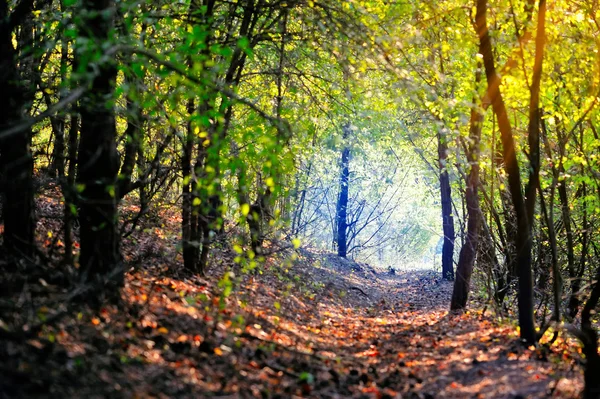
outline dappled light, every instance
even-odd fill
[[[370,0],[64,0],[60,1],[0,0],[0,398],[241,398],[472,399],[569,398],[600,399],[600,4],[598,0],[396,1]]]

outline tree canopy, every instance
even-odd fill
[[[136,0],[6,0],[0,2],[0,181],[2,193],[2,282],[7,298],[14,298],[30,284],[56,285],[66,289],[61,310],[37,320],[0,316],[0,331],[12,340],[28,339],[42,333],[52,322],[72,313],[76,302],[96,307],[109,302],[118,308],[135,272],[151,253],[130,253],[131,245],[142,247],[147,233],[156,227],[160,239],[169,241],[170,261],[163,274],[179,272],[198,278],[219,274],[211,288],[221,292],[219,307],[246,279],[266,273],[274,259],[289,267],[304,251],[329,252],[391,274],[402,269],[432,269],[454,287],[448,308],[465,313],[473,294],[499,317],[518,322],[520,339],[527,346],[552,345],[560,336],[577,338],[585,360],[585,398],[599,397],[598,310],[600,298],[600,261],[597,243],[600,232],[600,6],[597,0],[428,1],[414,2],[371,0],[193,0],[176,2]],[[24,303],[7,299],[16,315]],[[52,202],[51,217],[43,206]]]

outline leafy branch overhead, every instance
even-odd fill
[[[600,4],[596,1],[497,0],[394,2],[378,0],[157,0],[0,0],[0,357],[0,396],[293,397],[599,397],[598,309],[600,298],[600,135]]]

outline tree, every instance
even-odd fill
[[[16,50],[13,44],[13,35],[17,29],[22,28],[23,23],[29,18],[33,7],[33,1],[23,1],[10,13],[8,1],[0,1],[0,92],[4,94],[0,98],[0,155],[0,172],[3,197],[2,216],[4,223],[4,238],[3,249],[7,254],[21,258],[29,258],[33,254],[34,248],[33,160],[30,148],[32,131],[29,125],[23,126],[18,125],[26,118],[32,94],[31,82],[23,82],[23,72],[31,76],[32,71],[19,70],[17,58],[18,53],[32,53],[29,42],[25,48],[23,42],[18,43],[20,48]]]
[[[519,320],[521,338],[530,345],[536,342],[533,312],[533,305],[532,260],[531,253],[532,243],[530,223],[527,217],[525,201],[523,197],[519,165],[516,154],[512,129],[500,88],[500,78],[496,71],[492,44],[487,21],[487,0],[476,0],[476,28],[480,43],[480,49],[483,59],[488,87],[487,92],[494,112],[498,120],[498,124],[501,135],[505,168],[508,175],[509,187],[516,215],[517,223],[516,245],[519,286],[518,294]]]
[[[107,44],[114,44],[114,21],[116,3],[111,0],[84,0],[77,9],[80,20],[79,33],[83,40],[76,48],[77,65],[81,69],[75,72],[80,74],[80,85],[90,85],[80,102],[81,128],[77,162],[78,166],[78,173],[76,181],[81,190],[78,200],[80,227],[81,253],[79,261],[82,281],[94,281],[115,273],[112,278],[118,285],[123,283],[123,269],[120,251],[120,237],[118,229],[118,208],[117,177],[119,170],[119,158],[116,146],[116,130],[114,110],[114,94],[117,72],[114,55],[106,54],[111,49]]]
[[[471,114],[469,136],[469,146],[466,151],[470,169],[466,184],[466,191],[465,195],[468,215],[467,234],[464,245],[462,246],[459,257],[451,302],[451,310],[461,310],[466,307],[470,288],[470,282],[478,247],[481,224],[481,210],[479,204],[479,192],[480,181],[479,177],[480,171],[480,144],[483,121],[483,114],[477,103],[478,96],[474,98],[474,102]],[[476,89],[480,80],[480,71],[476,71]]]
[[[344,146],[342,150],[340,164],[340,174],[338,199],[336,205],[337,238],[336,236],[337,252],[339,256],[345,258],[347,255],[347,233],[348,225],[347,216],[348,204],[349,182],[349,175],[350,149],[347,143],[351,130],[350,124],[345,124],[342,129],[343,131],[343,136]]]
[[[454,248],[455,236],[454,221],[452,209],[452,194],[448,169],[448,146],[445,138],[440,130],[438,134],[438,151],[439,177],[441,200],[443,227],[442,267],[442,278],[450,281],[454,279],[454,266],[453,262],[454,256]]]

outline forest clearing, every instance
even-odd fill
[[[205,398],[600,398],[600,246],[600,0],[179,0],[0,0],[0,398],[42,397]]]

